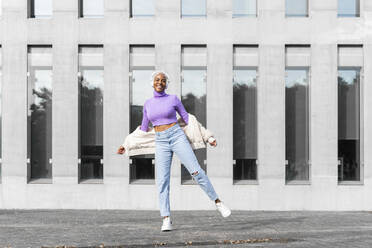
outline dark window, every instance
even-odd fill
[[[103,46],[79,46],[79,131],[79,153],[80,163],[79,180],[94,179],[103,179],[103,98],[104,94],[103,63]]]
[[[206,56],[207,54],[205,46],[182,46],[182,66],[181,71],[182,75],[181,86],[181,100],[187,112],[193,114],[200,123],[205,127],[207,126],[206,119],[207,108],[206,103],[207,69],[206,65]],[[207,153],[206,148],[202,148],[194,150],[194,152],[200,165],[207,173]],[[181,183],[185,184],[194,183],[189,171],[181,163]]]
[[[154,46],[150,45],[146,46],[136,46],[134,45],[130,47],[130,71],[131,75],[130,80],[130,132],[132,132],[141,125],[143,114],[143,106],[145,101],[153,96],[153,89],[149,84],[152,72],[155,70],[155,57]],[[154,183],[155,175],[155,154],[145,154],[143,155],[130,156],[130,183]],[[149,129],[153,124],[149,121]]]
[[[338,73],[338,157],[339,161],[338,168],[338,181],[360,181],[360,100],[360,68],[339,68]]]
[[[51,46],[28,46],[28,92],[27,97],[28,109],[27,113],[28,147],[27,151],[28,162],[30,169],[30,179],[52,178],[52,50]]]

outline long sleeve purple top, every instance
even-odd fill
[[[177,95],[170,95],[164,92],[166,91],[158,92],[154,89],[153,97],[146,100],[143,107],[143,117],[140,129],[143,131],[147,132],[149,122],[150,120],[153,126],[162,125],[177,122],[176,111],[177,111],[187,125],[188,123],[188,114],[185,109],[182,103]]]

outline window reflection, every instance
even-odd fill
[[[184,17],[191,17],[206,16],[206,0],[181,0],[181,16]]]
[[[285,101],[286,150],[286,181],[301,180],[309,180],[309,112],[308,79],[308,68],[293,68],[287,67],[286,72],[287,76],[286,78]]]
[[[80,172],[79,180],[92,179],[103,179],[103,91],[104,84],[103,75],[103,66],[102,62],[103,54],[103,50],[102,46],[79,46],[79,71],[80,75],[79,80],[79,144]]]
[[[233,93],[233,157],[234,161],[233,170],[233,181],[246,180],[257,180],[257,166],[256,162],[257,158],[257,68],[241,67],[235,67],[234,70]]]
[[[182,71],[183,76],[182,87],[182,93],[181,100],[187,112],[193,114],[200,123],[206,128],[206,73],[207,73],[205,69],[185,69],[185,67]],[[206,157],[207,153],[206,148],[193,150],[201,167],[206,171],[207,171]],[[182,163],[181,166],[181,183],[191,183],[192,177]]]
[[[151,16],[153,16],[155,12],[155,0],[131,0],[131,17]]]
[[[344,68],[340,67],[338,71],[338,157],[339,161],[338,168],[338,181],[360,181],[360,68]]]
[[[257,0],[234,0],[233,3],[233,17],[255,16],[257,16],[256,15],[257,6],[256,8]]]
[[[30,0],[28,1],[29,13],[29,17],[32,18],[50,18],[52,15],[53,10],[52,5],[52,0]]]
[[[360,15],[360,0],[338,0],[338,16],[341,17],[359,17]]]
[[[130,132],[132,132],[141,125],[143,114],[143,106],[145,101],[153,96],[153,89],[150,84],[151,75],[155,68],[154,65],[154,46],[130,46],[130,71],[131,75],[130,80]],[[130,183],[154,183],[155,175],[155,154],[146,154],[140,155],[130,156]],[[149,129],[153,124],[149,121]]]
[[[3,141],[2,136],[2,98],[3,100],[2,93],[2,49],[0,45],[0,162],[0,184],[2,181],[2,139]]]
[[[104,15],[104,0],[79,0],[79,7],[80,17],[89,18],[102,18]]]
[[[286,16],[289,17],[307,17],[308,15],[308,0],[286,0]]]
[[[27,126],[28,132],[28,147],[27,151],[30,170],[30,179],[48,178],[52,178],[52,110],[52,59],[51,46],[28,46],[28,95],[27,99],[28,107],[28,114],[27,118],[28,122]]]

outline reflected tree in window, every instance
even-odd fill
[[[27,157],[28,161],[27,165],[28,169],[28,179],[48,179],[52,178],[52,54],[50,45],[44,45],[42,46],[35,45],[31,46],[28,46],[27,67],[28,72],[27,83]]]
[[[31,130],[31,154],[30,158],[31,166],[31,178],[52,178],[52,168],[49,160],[52,158],[52,87],[51,83],[52,79],[52,73],[51,69],[35,69],[31,71],[31,79],[34,85],[32,89],[32,96],[33,102],[30,104],[31,118],[30,126]]]
[[[80,79],[80,125],[81,159],[81,164],[80,179],[103,179],[103,167],[102,163],[103,155],[103,70],[99,68],[95,69],[91,69],[81,68],[82,75]]]

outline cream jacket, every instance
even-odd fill
[[[122,145],[125,149],[125,155],[130,156],[144,154],[155,154],[155,132],[154,128],[149,128],[148,132],[142,131],[139,125],[135,130],[126,137],[124,142]],[[178,123],[185,133],[191,146],[193,150],[207,147],[206,146],[206,142],[210,143],[214,141],[214,134],[209,130],[204,128],[197,120],[195,116],[189,113],[189,121],[188,125],[184,122],[182,118],[178,118]]]

